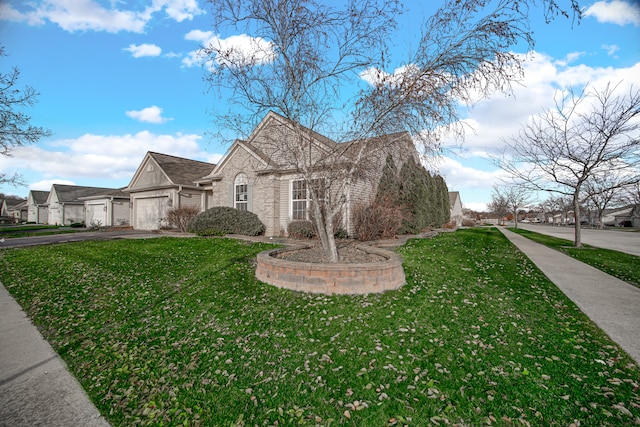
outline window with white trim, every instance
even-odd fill
[[[239,210],[244,211],[248,211],[248,182],[245,174],[238,174],[235,179],[234,186],[234,207]]]
[[[308,198],[306,182],[305,180],[295,180],[291,182],[292,186],[291,188],[292,214],[292,220],[307,220],[307,212]]]

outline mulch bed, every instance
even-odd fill
[[[379,255],[368,253],[356,248],[358,242],[338,242],[338,252],[341,263],[372,263],[386,261],[385,257]],[[323,248],[319,242],[312,247],[283,252],[278,254],[278,258],[290,261],[314,263],[324,263],[329,262],[325,259]]]

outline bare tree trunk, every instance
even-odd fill
[[[577,249],[582,247],[581,238],[581,224],[580,217],[581,219],[579,196],[578,198],[579,192],[579,188],[573,198],[574,212],[574,218],[575,222],[574,227],[575,228],[574,245]]]
[[[339,260],[334,234],[333,217],[332,213],[328,213],[325,218],[319,203],[313,203],[314,216],[314,220],[322,245],[327,261],[331,263],[337,263]]]

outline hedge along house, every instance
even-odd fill
[[[48,209],[48,223],[52,224],[67,225],[77,223],[83,223],[85,220],[85,201],[79,199],[115,190],[110,188],[90,187],[56,184],[52,184],[47,201]]]
[[[210,173],[216,165],[209,163],[152,152],[147,152],[129,184],[122,192],[129,194],[132,207],[131,224],[134,229],[147,230],[156,230],[166,226],[167,211],[172,208],[187,207],[194,207],[204,210],[202,201],[204,190],[194,182],[200,178]]]
[[[48,205],[47,201],[49,196],[49,191],[31,190],[29,193],[27,200],[28,208],[27,221],[33,223],[41,224],[48,223]]]
[[[228,206],[255,213],[265,225],[267,236],[287,235],[287,225],[294,220],[309,220],[310,196],[299,166],[300,159],[307,159],[313,166],[312,180],[325,179],[328,168],[333,168],[331,176],[336,177],[336,168],[347,168],[356,163],[355,157],[361,144],[367,143],[368,153],[365,161],[358,160],[361,164],[362,173],[357,173],[347,186],[339,189],[341,198],[344,202],[339,226],[348,232],[352,232],[351,210],[355,205],[369,203],[374,199],[387,155],[392,154],[398,169],[412,156],[417,162],[419,156],[408,133],[389,135],[373,140],[339,143],[290,121],[274,112],[269,112],[246,140],[237,140],[232,144],[224,158],[210,173],[196,182],[207,192],[203,202],[203,210],[215,206]],[[304,143],[305,154],[300,154],[295,144],[302,133],[308,138]]]
[[[85,222],[86,226],[129,226],[131,222],[131,215],[132,209],[129,194],[123,192],[121,188],[98,194],[80,198],[78,199],[84,201]]]

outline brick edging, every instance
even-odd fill
[[[274,256],[283,252],[300,249],[300,247],[273,249],[261,252],[257,256],[256,278],[266,283],[282,288],[310,293],[335,294],[357,294],[380,293],[402,287],[406,282],[401,257],[397,254],[387,250],[366,245],[358,244],[358,249],[384,257],[385,261],[366,263],[320,263],[298,262],[278,258]]]

